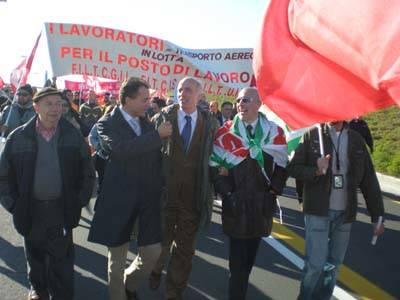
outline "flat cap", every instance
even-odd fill
[[[44,88],[35,94],[33,98],[33,102],[37,102],[41,99],[47,96],[53,95],[57,95],[61,97],[62,99],[62,93],[58,90],[54,88],[50,87],[45,87],[47,88]]]

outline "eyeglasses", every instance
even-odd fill
[[[240,97],[241,98],[237,98],[236,101],[238,103],[242,102],[245,103],[249,103],[253,101],[253,100],[252,98]]]
[[[31,94],[18,92],[16,95],[19,96],[25,96],[26,97],[30,95]]]

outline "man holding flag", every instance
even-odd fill
[[[265,15],[260,41],[254,50],[253,67],[258,88],[263,102],[292,129],[304,128],[317,123],[332,122],[323,130],[314,129],[305,135],[289,167],[289,173],[297,179],[304,181],[304,202],[306,238],[306,257],[299,299],[329,299],[335,285],[337,273],[345,255],[349,238],[351,222],[355,220],[357,209],[357,187],[361,189],[367,203],[367,207],[375,224],[373,243],[378,235],[383,234],[383,208],[382,197],[370,156],[361,137],[339,120],[351,119],[395,104],[400,105],[400,93],[399,66],[400,48],[396,47],[400,36],[398,12],[400,7],[400,1],[329,0],[317,1],[271,0]],[[323,154],[324,144],[327,155]]]
[[[351,224],[355,220],[357,212],[357,188],[359,187],[364,197],[374,225],[374,235],[378,236],[384,232],[383,223],[377,221],[382,218],[384,211],[383,203],[380,189],[371,159],[362,137],[356,132],[348,128],[347,124],[341,121],[327,123],[323,129],[322,139],[327,156],[320,157],[320,140],[316,128],[305,134],[288,167],[290,175],[303,181],[303,208],[305,215],[305,264],[302,275],[299,299],[330,299],[335,286],[339,267],[343,262],[350,236]]]
[[[271,233],[273,216],[276,210],[276,196],[281,194],[287,178],[286,166],[287,160],[287,147],[283,130],[274,123],[268,120],[263,114],[258,112],[261,103],[257,89],[250,87],[241,90],[238,96],[238,114],[233,121],[228,121],[219,129],[214,145],[210,163],[213,168],[213,177],[216,191],[222,196],[222,222],[224,232],[230,237],[229,260],[230,277],[229,282],[229,299],[245,299],[248,285],[249,276],[254,263],[261,238]]]

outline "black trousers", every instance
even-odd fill
[[[51,300],[68,300],[73,299],[74,283],[73,277],[74,271],[74,250],[72,230],[63,229],[63,204],[58,198],[57,200],[45,201],[33,200],[33,219],[32,228],[30,234],[24,239],[25,253],[27,261],[28,279],[31,286],[43,299],[48,299],[49,295]]]
[[[260,242],[262,238],[243,239],[239,239],[230,237],[229,267],[230,272],[229,285],[229,300],[242,300],[246,299],[246,296],[248,285],[249,276],[253,267]]]
[[[25,253],[27,261],[28,271],[28,279],[32,289],[36,290],[39,295],[46,300],[50,293],[51,300],[73,299],[74,281],[73,283],[74,265],[74,248],[72,240],[72,232],[70,232],[64,237],[58,237],[53,240],[46,239],[45,241],[25,239]]]

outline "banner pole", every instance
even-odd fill
[[[325,155],[324,146],[323,142],[322,129],[321,124],[318,123],[317,127],[318,129],[319,142],[320,148],[320,153],[321,157],[324,157]]]

